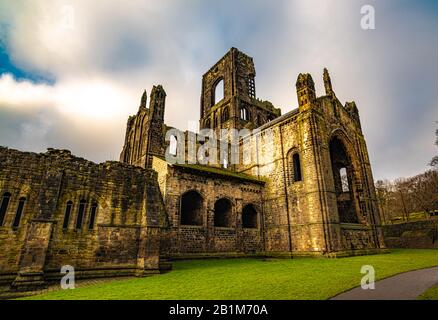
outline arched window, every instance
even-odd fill
[[[232,204],[230,200],[225,198],[221,198],[215,202],[214,209],[214,226],[217,227],[231,227],[232,225]]]
[[[225,80],[221,79],[214,85],[213,92],[213,100],[212,98],[213,105],[214,105],[221,101],[224,97],[224,81]]]
[[[203,200],[200,194],[193,190],[185,193],[181,196],[181,206],[180,210],[181,218],[181,225],[202,225],[203,220],[202,211],[202,206]]]
[[[77,229],[81,229],[82,227],[84,216],[85,214],[86,200],[81,200],[79,203],[77,219],[76,220],[76,224],[75,228]]]
[[[173,135],[171,135],[170,138],[169,153],[174,156],[177,155],[177,138]]]
[[[223,123],[227,121],[229,118],[229,111],[228,106],[224,108],[222,112],[221,122]]]
[[[243,107],[241,108],[240,109],[240,119],[245,120],[243,121],[248,121],[249,117],[249,114],[247,108]]]
[[[338,137],[334,137],[329,143],[330,155],[335,191],[337,199],[337,204],[340,223],[359,223],[358,215],[356,211],[354,191],[351,184],[353,178],[352,165],[351,160],[347,152],[344,144]]]
[[[8,207],[10,201],[11,195],[9,192],[5,192],[3,195],[0,207],[0,226],[2,226],[4,222],[6,215]]]
[[[207,119],[205,123],[205,128],[211,128],[211,123],[210,119]]]
[[[301,169],[300,158],[298,153],[294,153],[292,157],[292,162],[293,178],[293,182],[303,181],[302,180]]]
[[[90,210],[90,216],[88,229],[91,230],[95,229],[94,228],[95,221],[97,210],[97,203],[93,202],[93,203]]]
[[[19,201],[15,217],[13,223],[12,227],[18,227],[20,223],[24,207],[26,199],[25,197],[21,197],[19,200]]]
[[[218,126],[219,120],[219,115],[214,115],[214,123],[213,127],[216,128]]]
[[[257,212],[252,204],[248,204],[243,207],[242,214],[242,227],[245,228],[257,228],[258,226],[258,217]]]
[[[66,205],[65,213],[63,223],[63,229],[67,229],[68,227],[69,222],[72,209],[73,203],[72,201],[68,201]]]

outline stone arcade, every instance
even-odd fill
[[[317,97],[311,74],[299,74],[296,84],[298,108],[283,115],[272,103],[256,99],[254,64],[252,58],[232,47],[203,77],[199,123],[201,129],[258,129],[258,135],[240,138],[240,144],[250,143],[257,162],[225,165],[173,164],[166,161],[165,154],[170,144],[165,134],[169,128],[164,122],[166,92],[160,85],[152,87],[148,108],[146,91],[142,96],[138,113],[128,119],[124,145],[118,162],[111,161],[98,164],[73,156],[69,151],[51,149],[41,154],[22,152],[2,147],[0,153],[0,285],[13,290],[29,290],[60,278],[59,271],[63,265],[74,265],[78,278],[152,274],[170,268],[169,259],[222,256],[275,256],[312,255],[339,256],[375,253],[385,248],[367,148],[362,132],[358,110],[354,102],[341,103],[336,97],[327,69],[323,74],[325,95]],[[272,143],[264,144],[262,137],[269,131],[272,136]],[[184,132],[184,137],[194,133]]]

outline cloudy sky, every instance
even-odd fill
[[[175,0],[169,1],[135,0],[0,0],[0,145],[40,152],[49,147],[70,149],[75,154],[97,162],[118,158],[123,142],[127,117],[137,111],[141,94],[145,88],[149,93],[153,84],[162,84],[167,92],[165,120],[167,124],[186,130],[188,121],[199,119],[199,100],[202,74],[233,46],[254,57],[257,73],[256,81],[257,97],[271,101],[285,113],[297,106],[294,84],[299,72],[309,72],[313,75],[319,96],[323,94],[322,71],[325,66],[329,69],[336,94],[342,102],[355,100],[358,105],[376,179],[413,175],[427,169],[427,163],[438,150],[434,143],[438,117],[438,1],[391,0],[381,1],[341,0],[237,1]],[[365,4],[373,5],[376,13],[375,30],[362,30],[360,8]]]

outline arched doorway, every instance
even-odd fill
[[[201,195],[196,191],[192,190],[185,193],[181,196],[181,208],[180,212],[181,216],[181,225],[202,225],[203,222],[202,207],[203,200]]]
[[[214,226],[217,227],[232,227],[232,204],[230,200],[226,198],[221,198],[215,202],[214,209]]]
[[[337,205],[339,217],[339,221],[342,223],[359,223],[358,215],[357,215],[355,203],[355,192],[353,183],[354,181],[354,171],[351,158],[348,153],[344,144],[339,137],[333,137],[330,142],[329,149],[330,147],[330,156],[334,181],[335,190],[337,201]]]
[[[242,227],[245,228],[257,228],[258,226],[258,217],[257,212],[252,204],[248,204],[243,207],[242,212]]]

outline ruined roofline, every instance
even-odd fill
[[[184,170],[191,171],[195,171],[203,174],[210,175],[220,176],[234,179],[242,181],[247,181],[263,185],[267,182],[263,180],[254,176],[225,169],[212,166],[196,164],[169,164],[171,167],[180,168]]]
[[[235,47],[231,47],[216,63],[212,66],[203,74],[203,78],[209,73],[216,67],[229,55],[234,51],[235,51],[243,55],[252,59],[253,59],[252,57],[248,55],[236,48]]]
[[[12,154],[42,158],[45,157],[54,157],[63,158],[67,160],[78,161],[90,166],[104,166],[108,167],[112,166],[131,167],[132,169],[141,170],[152,171],[149,169],[145,169],[141,167],[121,162],[117,160],[107,160],[103,162],[98,163],[73,154],[70,150],[66,149],[47,148],[46,152],[41,152],[23,151],[16,149],[3,146],[0,146],[0,155],[12,155]]]
[[[255,130],[259,130],[262,131],[270,127],[286,120],[290,117],[294,116],[294,115],[298,114],[299,110],[300,109],[296,108],[292,110],[270,121],[261,126],[256,128]],[[247,137],[244,137],[241,139],[245,138]]]

